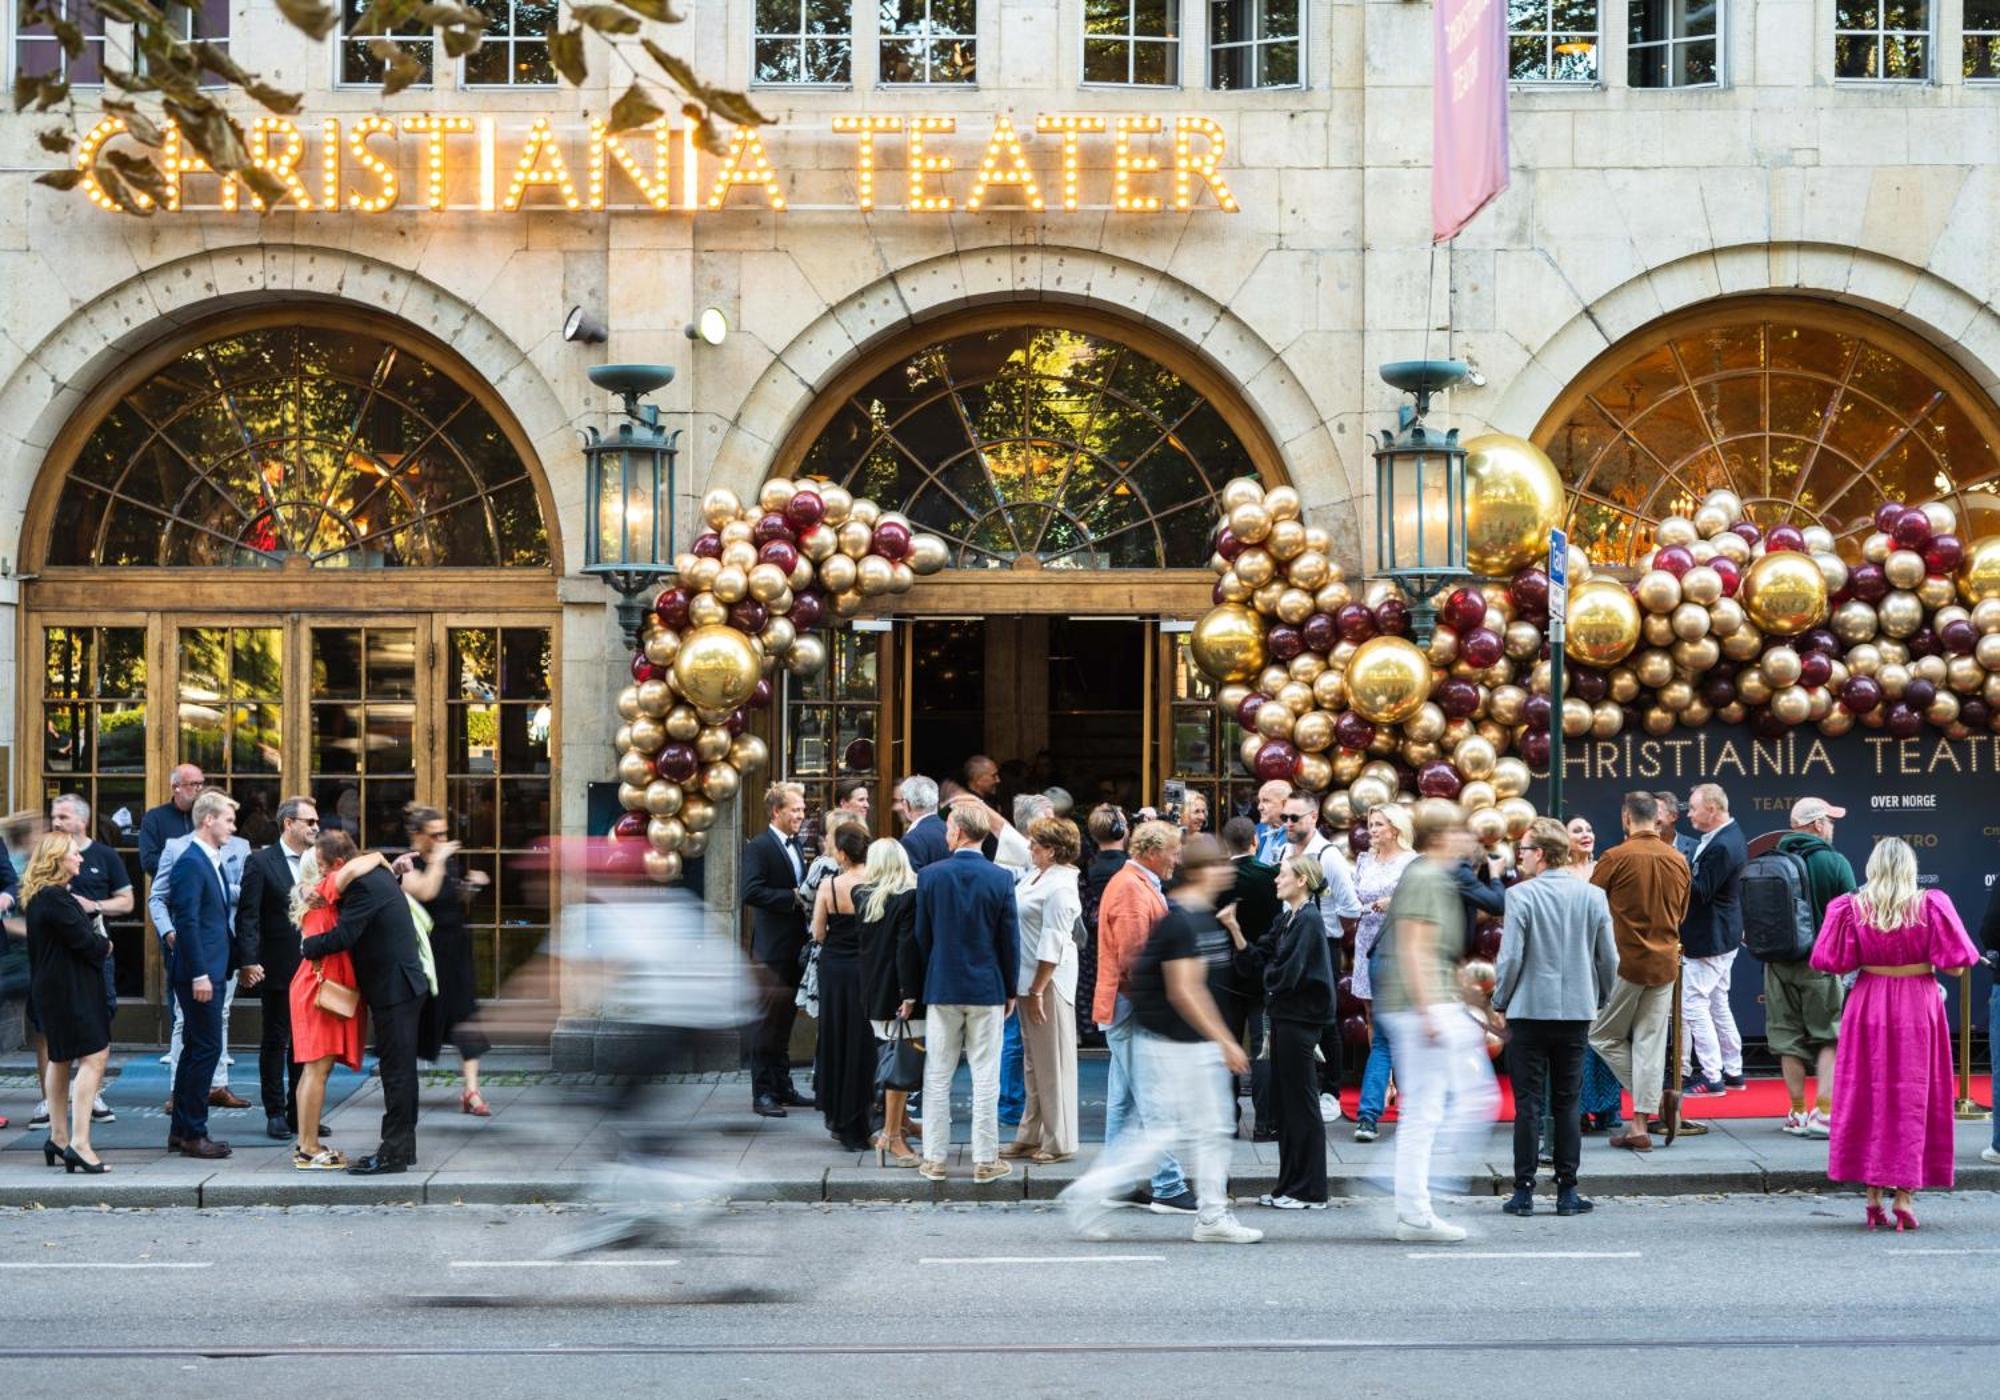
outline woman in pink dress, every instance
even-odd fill
[[[1936,973],[1972,966],[1979,958],[1949,898],[1940,891],[1919,889],[1916,857],[1907,843],[1891,837],[1877,842],[1868,862],[1864,887],[1831,903],[1810,961],[1814,969],[1835,975],[1859,972],[1843,1011],[1837,1049],[1834,1112],[1829,1152],[1829,1178],[1866,1185],[1868,1229],[1888,1224],[1882,1209],[1882,1192],[1892,1190],[1896,1230],[1917,1229],[1911,1198],[1918,1187],[1952,1187],[1954,1136],[1952,1055],[1948,1022]]]

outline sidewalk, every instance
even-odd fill
[[[105,1151],[114,1172],[97,1177],[45,1168],[38,1148],[44,1134],[24,1130],[36,1096],[31,1068],[13,1056],[0,1063],[0,1112],[14,1121],[0,1135],[0,1207],[558,1203],[584,1200],[593,1169],[606,1159],[612,1140],[605,1076],[550,1073],[541,1057],[496,1055],[485,1063],[484,1090],[494,1115],[483,1121],[459,1114],[455,1076],[446,1070],[423,1075],[418,1167],[406,1175],[369,1179],[292,1170],[288,1147],[265,1139],[261,1108],[213,1113],[213,1132],[239,1145],[235,1156],[216,1164],[165,1153],[166,1118],[156,1105],[138,1113],[159,1118],[159,1147]],[[736,1179],[735,1199],[791,1202],[1048,1200],[1084,1170],[1096,1148],[1087,1145],[1076,1161],[1043,1168],[1017,1162],[1012,1177],[982,1188],[972,1186],[962,1104],[948,1182],[932,1185],[908,1169],[882,1168],[831,1143],[817,1112],[797,1109],[780,1121],[750,1114],[747,1075],[710,1073],[659,1082],[670,1112],[688,1125],[702,1159]],[[1602,1137],[1585,1136],[1581,1184],[1593,1196],[1673,1196],[1833,1190],[1825,1175],[1826,1143],[1786,1137],[1772,1120],[1716,1121],[1708,1133],[1641,1156],[1608,1147]],[[1374,1144],[1353,1143],[1351,1123],[1329,1125],[1330,1184],[1334,1196],[1372,1195],[1393,1167],[1394,1125]],[[353,1157],[374,1150],[381,1112],[379,1081],[372,1080],[329,1116],[330,1140]],[[1978,1160],[1991,1138],[1991,1123],[1963,1123],[1957,1127],[1958,1190],[2000,1190],[2000,1168]],[[1253,1199],[1275,1186],[1277,1146],[1240,1140],[1234,1146],[1230,1185],[1234,1196]],[[1505,1194],[1509,1188],[1510,1128],[1497,1124],[1469,1194]],[[1102,1105],[1084,1105],[1085,1124],[1101,1121]]]

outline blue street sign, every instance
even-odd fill
[[[1568,546],[1566,532],[1560,529],[1551,529],[1549,537],[1549,547],[1547,572],[1552,584],[1567,585],[1567,550]]]

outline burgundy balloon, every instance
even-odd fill
[[[1742,574],[1741,568],[1733,559],[1719,555],[1710,562],[1710,566],[1721,579],[1724,596],[1735,596],[1740,586]]]
[[[732,736],[741,735],[748,726],[749,720],[747,709],[742,705],[732,710],[723,725]]]
[[[1815,651],[1805,654],[1801,659],[1800,684],[1809,687],[1823,686],[1831,679],[1833,662],[1824,652]]]
[[[1919,508],[1912,507],[1904,510],[1897,519],[1890,533],[1898,546],[1919,551],[1929,544],[1932,534],[1929,516]]]
[[[774,697],[774,691],[769,677],[760,677],[753,688],[752,692],[746,703],[747,707],[754,710],[761,710],[769,707]]]
[[[1499,634],[1481,626],[1466,632],[1461,642],[1461,655],[1471,665],[1482,669],[1492,666],[1505,655],[1505,642]]]
[[[1236,711],[1236,719],[1240,726],[1247,731],[1255,732],[1255,720],[1257,713],[1270,698],[1261,693],[1252,691],[1240,702]]]
[[[1937,687],[1931,680],[1920,677],[1909,680],[1901,702],[1915,711],[1920,712],[1927,708],[1936,697]]]
[[[1964,618],[1956,618],[1946,624],[1938,633],[1939,639],[1946,649],[1956,655],[1968,655],[1975,649],[1980,634],[1976,626]]]
[[[1546,730],[1526,732],[1516,743],[1520,755],[1534,770],[1545,770],[1550,761],[1552,754],[1552,738]]]
[[[1883,569],[1880,565],[1865,562],[1854,566],[1850,571],[1849,583],[1855,599],[1872,604],[1879,603],[1891,590]]]
[[[1336,628],[1341,639],[1358,644],[1368,640],[1376,634],[1375,618],[1369,609],[1358,603],[1349,603],[1341,608],[1335,616]]]
[[[1753,713],[1752,726],[1754,733],[1763,738],[1772,739],[1782,737],[1792,727],[1768,708],[1759,708]]]
[[[1348,829],[1345,838],[1351,855],[1357,856],[1368,851],[1371,847],[1372,841],[1365,823],[1357,822]]]
[[[1736,689],[1734,681],[1729,678],[1711,677],[1703,679],[1700,692],[1704,702],[1713,708],[1720,708],[1733,702],[1736,697]]]
[[[745,597],[729,607],[728,616],[730,623],[740,631],[754,636],[762,632],[769,621],[769,609],[765,604],[753,598]]]
[[[1754,546],[1763,540],[1763,532],[1755,523],[1747,520],[1735,522],[1730,528],[1731,532],[1736,534],[1747,544]]]
[[[1694,567],[1695,562],[1691,549],[1682,545],[1668,545],[1656,551],[1652,566],[1669,573],[1678,578]]]
[[[1486,924],[1477,929],[1472,938],[1473,949],[1476,956],[1481,959],[1491,961],[1498,958],[1502,946],[1504,930],[1503,926],[1495,924]]]
[[[1211,597],[1212,604],[1219,606],[1226,602],[1225,585],[1219,580],[1212,588]]]
[[[1962,702],[1960,712],[1960,721],[1970,729],[1979,729],[1989,727],[1994,713],[1984,700],[1974,698]]]
[[[670,741],[660,749],[655,761],[661,775],[677,783],[689,781],[698,770],[699,764],[695,751],[690,744],[678,741]]]
[[[800,488],[794,492],[783,511],[784,518],[794,531],[802,532],[819,523],[824,518],[824,500],[818,492],[808,488]]]
[[[630,673],[635,683],[642,683],[655,677],[655,669],[643,653],[636,653],[631,661]]]
[[[1871,713],[1881,706],[1885,694],[1878,680],[1871,676],[1851,675],[1844,684],[1839,695],[1839,703],[1843,709],[1857,716]]]
[[[790,542],[795,538],[793,532],[784,515],[774,512],[762,515],[753,527],[752,537],[754,542],[760,546],[774,540],[783,540]]]
[[[1356,1014],[1343,1017],[1340,1023],[1341,1036],[1343,1043],[1347,1050],[1358,1055],[1365,1055],[1369,1047],[1371,1035],[1368,1021],[1364,1016]]]
[[[796,545],[789,540],[775,539],[764,543],[758,553],[758,562],[773,564],[788,575],[796,566],[800,556]]]
[[[669,627],[678,629],[686,625],[688,614],[689,596],[686,591],[678,586],[670,586],[661,590],[654,600],[653,609],[660,617],[662,622]]]
[[[648,822],[648,815],[641,811],[625,811],[615,822],[610,833],[612,839],[619,842],[636,841],[644,838]]]
[[[1482,591],[1478,587],[1466,586],[1455,589],[1448,595],[1443,611],[1443,618],[1450,625],[1462,632],[1468,631],[1483,624],[1488,605]]]
[[[1450,719],[1468,717],[1476,711],[1480,702],[1478,688],[1471,682],[1462,678],[1453,678],[1438,687],[1433,694],[1433,699]]]
[[[1425,763],[1416,776],[1417,791],[1423,796],[1433,798],[1456,799],[1462,787],[1462,779],[1450,762],[1440,759]]]
[[[1352,992],[1352,976],[1343,974],[1338,980],[1336,990],[1338,1014],[1343,1017],[1361,1015],[1366,1009],[1366,1003]]]
[[[1545,733],[1549,730],[1553,707],[1548,695],[1530,694],[1523,704],[1522,719],[1530,733]],[[1475,691],[1474,698],[1475,709],[1477,698]]]
[[[1935,632],[1928,626],[1924,626],[1904,640],[1913,657],[1923,657],[1937,654],[1940,649],[1940,642]]]
[[[882,521],[875,526],[872,538],[874,551],[893,562],[901,560],[907,556],[911,547],[911,533],[909,527],[898,521]]]
[[[798,630],[809,630],[817,626],[825,616],[826,606],[823,595],[814,590],[809,589],[798,592],[787,615]]]
[[[1549,579],[1544,570],[1535,566],[1528,566],[1518,571],[1510,582],[1509,594],[1517,610],[1545,617],[1549,598]]]
[[[1215,542],[1215,551],[1228,561],[1234,561],[1246,547],[1246,543],[1239,538],[1225,525],[1219,529]]]
[[[1256,776],[1263,781],[1285,781],[1293,779],[1296,775],[1298,751],[1289,741],[1274,739],[1266,742],[1258,752],[1255,767]]]
[[[1964,558],[1963,544],[1958,536],[1947,534],[1934,535],[1922,551],[1928,573],[1933,576],[1947,576],[1957,570]]]
[[[696,556],[719,558],[723,548],[720,534],[714,531],[706,531],[696,537],[690,549]]]
[[[1322,654],[1331,651],[1338,642],[1338,632],[1333,615],[1317,612],[1308,617],[1301,626],[1301,634],[1306,648]]]
[[[1874,523],[1877,531],[1892,535],[1905,510],[1904,504],[1899,501],[1886,501],[1877,507],[1874,517]]]
[[[1797,650],[1818,652],[1837,659],[1845,648],[1831,628],[1817,627],[1807,631],[1796,645]]]
[[[1892,736],[1901,739],[1915,738],[1921,731],[1923,721],[1921,713],[1905,701],[1898,701],[1890,706],[1885,721],[1885,727]]]
[[[1281,623],[1272,626],[1266,633],[1266,649],[1274,659],[1281,662],[1288,662],[1305,650],[1305,643],[1299,628]]]
[[[1781,524],[1773,527],[1768,533],[1765,541],[1767,553],[1774,552],[1802,552],[1805,548],[1803,532],[1796,526],[1788,524]]]
[[[1350,710],[1340,712],[1335,721],[1334,731],[1336,742],[1343,748],[1357,751],[1364,750],[1373,742],[1376,732],[1374,724],[1358,713]]]
[[[1579,667],[1569,672],[1570,689],[1577,697],[1593,704],[1604,699],[1609,689],[1608,677],[1600,670]]]
[[[1402,598],[1391,597],[1384,600],[1373,610],[1377,625],[1383,634],[1403,636],[1408,630],[1410,611],[1407,603]]]

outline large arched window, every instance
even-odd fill
[[[189,348],[118,399],[81,444],[63,487],[46,557],[50,566],[275,567],[295,558],[324,569],[549,566],[551,552],[535,481],[506,432],[470,389],[421,354],[360,329],[294,324],[234,332]]]
[[[1049,324],[1005,324],[937,338],[842,391],[799,461],[799,474],[830,478],[907,515],[952,543],[955,565],[967,568],[1199,568],[1206,564],[1218,490],[1230,478],[1258,471],[1250,449],[1188,367],[1173,367],[1106,330]]]
[[[1717,305],[1649,327],[1601,356],[1543,422],[1535,438],[1550,453],[1570,490],[1569,531],[1596,561],[1623,566],[1651,545],[1653,523],[1668,515],[1690,513],[1709,490],[1725,486],[1739,493],[1760,523],[1822,524],[1834,532],[1843,552],[1856,556],[1877,505],[1886,500],[1951,502],[1969,536],[2000,530],[2000,429],[1989,401],[1957,366],[1915,337],[1868,313],[1804,299],[1761,298]]]

